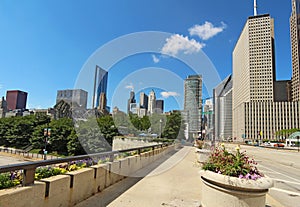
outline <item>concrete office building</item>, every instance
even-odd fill
[[[68,89],[64,90],[58,90],[57,92],[56,103],[58,103],[62,100],[71,105],[72,108],[81,108],[86,109],[87,107],[87,102],[88,92],[81,89]]]
[[[289,81],[275,81],[274,48],[274,24],[269,14],[266,14],[249,17],[237,42],[233,52],[233,137],[238,140],[249,139],[260,142],[264,139],[278,139],[275,132],[285,129],[299,128],[299,115],[300,113],[299,102],[287,102],[291,100],[290,93],[292,90],[292,100],[298,100],[296,91],[297,77],[293,70],[293,79],[291,85]],[[299,71],[299,68],[296,64],[295,68]],[[292,48],[293,53],[296,48]],[[295,61],[293,60],[293,68]]]
[[[193,139],[194,137],[198,137],[201,131],[201,127],[202,107],[202,76],[200,75],[189,75],[184,81],[184,118],[187,126],[186,127],[188,130],[188,139]]]
[[[148,103],[148,114],[150,114],[150,115],[154,113],[155,112],[156,104],[156,96],[154,90],[151,90],[150,94],[149,92]]]
[[[300,13],[300,0],[292,0],[292,11],[290,19],[290,32],[291,44],[291,48],[292,56],[291,54],[292,60],[292,81],[291,85],[292,95],[292,101],[300,101],[300,49],[300,21],[299,17]]]
[[[215,139],[220,141],[227,140],[231,140],[232,138],[232,91],[233,93],[232,83],[233,83],[231,74],[229,76],[224,79],[218,86],[214,88],[214,135]]]
[[[19,110],[24,110],[26,109],[27,97],[27,92],[22,91],[18,90],[9,90],[8,92],[7,90],[6,97],[7,109],[8,111],[12,110],[21,109]]]

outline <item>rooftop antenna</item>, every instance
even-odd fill
[[[254,16],[257,16],[257,5],[256,0],[254,0]]]

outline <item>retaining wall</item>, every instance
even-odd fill
[[[138,170],[146,166],[157,159],[174,150],[175,150],[175,144],[170,146],[143,153],[118,160],[85,168],[62,175],[59,175],[37,181],[31,186],[13,188],[0,190],[0,207],[27,207],[34,206],[53,207],[70,207],[90,197],[108,187],[131,175]]]

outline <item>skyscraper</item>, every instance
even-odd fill
[[[155,109],[156,113],[163,113],[164,111],[164,100],[156,100],[156,108],[155,106],[156,110]]]
[[[300,53],[300,16],[300,0],[292,0],[292,11],[290,19],[290,36],[291,40],[292,58],[292,81],[291,85],[292,91],[292,101],[300,101],[300,61],[299,57]]]
[[[188,130],[188,135],[190,140],[191,139],[195,136],[198,136],[201,130],[202,102],[202,76],[200,75],[190,75],[185,79],[184,84],[184,112]]]
[[[154,90],[151,90],[150,94],[149,92],[148,103],[148,112],[149,114],[153,114],[155,112],[156,104],[156,96]]]
[[[289,93],[287,89],[289,85],[289,81],[275,81],[275,74],[274,35],[274,22],[268,13],[263,15],[256,15],[249,17],[237,42],[233,52],[233,123],[233,139],[241,141],[246,138],[259,143],[266,139],[283,139],[288,137],[277,137],[276,132],[285,129],[299,128],[300,124],[299,120],[300,116],[300,102],[288,102],[289,98]]]
[[[268,101],[273,103],[274,99],[275,66],[274,61],[274,22],[269,14],[259,15],[249,17],[236,44],[233,53],[233,132],[233,137],[241,137],[245,132],[245,111],[243,103],[248,102]]]
[[[94,81],[94,89],[92,103],[92,108],[99,107],[100,101],[100,94],[103,93],[106,95],[107,95],[107,88],[108,72],[96,65]],[[96,100],[96,106],[95,103],[95,98]]]
[[[146,109],[147,111],[148,107],[148,96],[143,92],[141,92],[140,95],[140,108]]]
[[[130,94],[130,98],[128,100],[127,111],[128,115],[131,111],[131,104],[136,103],[135,95],[134,91],[131,91]],[[136,104],[135,107],[136,109]]]
[[[7,91],[6,95],[7,109],[8,110],[22,109],[22,110],[26,109],[27,97],[27,92],[22,91],[18,90],[9,90],[11,91]]]

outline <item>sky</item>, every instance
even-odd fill
[[[0,96],[6,97],[6,90],[20,90],[28,92],[27,108],[47,108],[55,106],[57,90],[80,88],[88,91],[88,106],[91,107],[93,79],[93,75],[96,64],[108,71],[108,89],[107,94],[108,104],[112,109],[115,105],[125,112],[130,91],[135,90],[137,102],[140,91],[147,92],[154,89],[157,99],[165,100],[165,111],[176,109],[182,109],[184,96],[183,91],[184,80],[187,76],[199,73],[203,78],[203,99],[211,97],[213,87],[222,80],[232,73],[232,52],[246,21],[248,17],[253,15],[253,0],[188,0],[184,1],[174,0],[123,0],[62,0],[0,0]],[[273,0],[257,0],[259,14],[269,13],[274,20],[275,32],[275,52],[276,76],[277,80],[286,80],[291,78],[291,56],[289,18],[291,13],[291,1]]]

